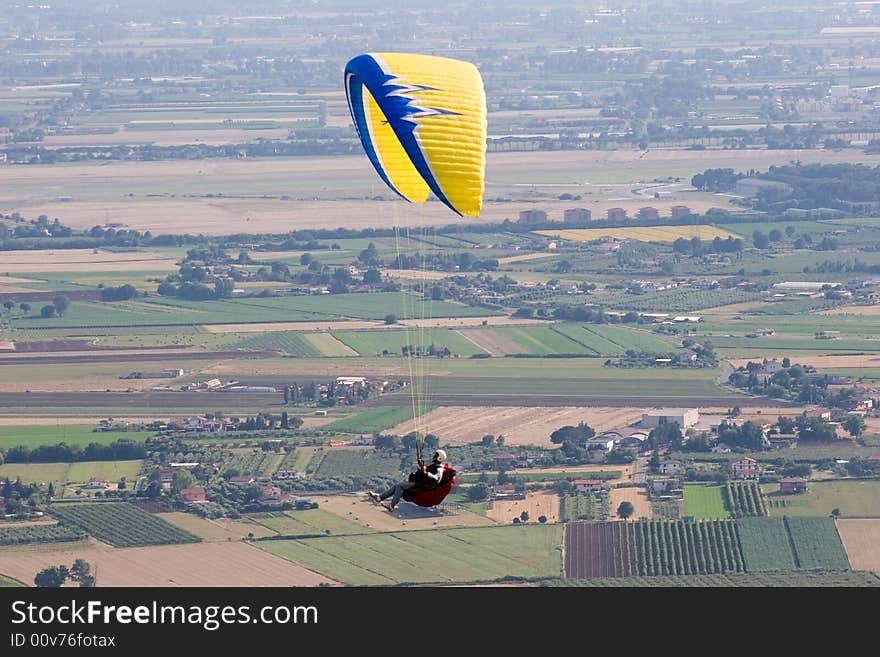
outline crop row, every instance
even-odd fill
[[[268,332],[250,336],[232,344],[232,348],[251,350],[271,350],[283,352],[290,355],[300,357],[317,357],[323,354],[298,333],[291,331],[280,331],[278,332]]]
[[[200,542],[198,537],[146,512],[132,503],[113,503],[56,504],[51,507],[51,513],[64,523],[74,526],[99,539],[118,547],[125,547]]]
[[[650,520],[634,523],[637,561],[640,575],[682,575],[742,572],[744,567],[734,524],[724,520],[714,520],[691,522]]]
[[[16,545],[32,543],[44,543],[77,541],[84,537],[83,532],[75,528],[60,523],[56,524],[23,526],[15,527],[0,527],[0,545]]]
[[[584,495],[564,495],[560,497],[560,521],[563,522],[604,520],[601,516],[601,503],[594,495],[590,494]]]
[[[268,474],[273,467],[276,460],[277,454],[271,451],[254,451],[250,453],[236,455],[223,466],[223,473],[233,470],[237,471],[241,475],[252,475],[256,476]]]
[[[754,482],[728,482],[725,488],[725,504],[733,518],[768,516],[766,504],[758,484]]]

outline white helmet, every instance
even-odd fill
[[[439,458],[441,462],[445,462],[447,458],[446,452],[445,451],[441,449],[437,449],[435,453]]]

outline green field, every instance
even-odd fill
[[[838,534],[834,520],[829,517],[793,517],[785,519],[790,534],[797,558],[799,568],[803,570],[849,570],[849,561]]]
[[[90,478],[95,477],[105,478],[112,483],[118,482],[120,478],[124,476],[130,484],[136,480],[143,463],[140,459],[131,461],[96,461],[69,463],[45,463],[23,464],[6,463],[0,466],[0,478],[9,478],[14,479],[19,476],[24,483],[52,483],[59,497],[66,483],[77,484],[88,482]]]
[[[143,442],[146,438],[153,436],[155,432],[94,432],[94,425],[72,425],[60,424],[55,426],[47,425],[7,426],[0,427],[0,449],[8,450],[10,448],[23,445],[32,448],[42,445],[54,445],[62,442],[70,446],[84,447],[91,443],[106,445],[118,440],[131,440],[137,442]]]
[[[796,230],[795,237],[806,234],[814,235],[832,231],[841,228],[828,221],[783,221],[769,222],[752,222],[728,224],[715,224],[719,227],[743,237],[746,243],[751,243],[753,232],[758,231],[768,234],[771,230],[778,229],[784,234],[786,226],[791,226]],[[792,239],[784,236],[785,240]]]
[[[508,327],[496,327],[495,332],[523,347],[523,353],[538,355],[559,354],[575,354],[596,355],[593,350],[570,339],[550,326]]]
[[[685,485],[684,490],[684,506],[683,515],[691,516],[695,519],[725,519],[731,517],[724,503],[723,488],[718,486]]]
[[[562,576],[562,525],[512,525],[499,527],[417,531],[306,539],[293,541],[277,540],[255,542],[258,547],[343,583],[357,586],[408,583],[489,582],[506,577],[537,579]]]
[[[482,352],[479,348],[456,331],[448,328],[434,328],[428,329],[413,328],[404,330],[390,329],[365,330],[357,331],[334,331],[332,336],[342,343],[362,356],[376,356],[385,352],[402,357],[403,346],[409,345],[421,349],[427,349],[432,343],[437,347],[446,346],[452,354],[467,356]],[[427,358],[421,365],[429,370],[438,367],[436,358]]]
[[[97,538],[118,547],[130,547],[152,545],[161,545],[200,542],[200,538],[144,511],[134,504],[123,502],[76,504],[75,503],[55,504],[51,506],[50,513],[64,523],[77,527]]]
[[[828,516],[834,508],[840,509],[840,517],[880,517],[880,481],[872,480],[858,481],[809,481],[806,493],[794,495],[779,495],[777,484],[769,484],[762,486],[765,492],[769,515],[774,516]]]
[[[330,333],[312,333],[303,336],[313,347],[319,351],[321,355],[328,357],[334,357],[357,356],[357,352],[341,342]]]
[[[73,302],[63,316],[47,319],[34,315],[14,317],[10,320],[14,328],[38,328],[189,325],[228,323],[255,323],[353,319],[382,320],[387,314],[394,314],[401,319],[417,317],[427,318],[484,316],[491,315],[490,311],[449,302],[425,300],[401,293],[377,293],[373,294],[352,294],[245,298],[204,301],[192,301],[168,297],[150,297],[144,300],[120,302]]]
[[[61,523],[53,524],[43,524],[19,527],[8,527],[0,523],[0,545],[16,545],[40,543],[73,542],[85,538],[81,531],[73,527]]]
[[[19,587],[23,586],[23,584],[13,579],[5,577],[2,575],[0,575],[0,588],[5,587]]]
[[[344,433],[371,433],[380,432],[412,419],[413,415],[413,410],[411,406],[386,406],[380,407],[367,408],[353,415],[320,427],[325,431],[336,431]],[[404,401],[402,395],[400,401]]]
[[[318,509],[310,509],[299,511],[274,512],[251,514],[249,518],[281,535],[290,536],[312,536],[320,534],[335,535],[346,535],[372,533],[374,530],[357,523],[346,520],[334,514]]]
[[[331,477],[397,477],[402,474],[399,457],[374,450],[331,449],[326,452],[315,473],[316,476]]]
[[[293,331],[273,331],[250,336],[229,345],[231,349],[260,350],[275,350],[283,352],[291,356],[308,357],[321,356],[322,352],[302,335]]]
[[[791,546],[789,535],[783,519],[771,517],[755,517],[736,520],[736,524],[745,565],[746,572],[783,571],[797,569]]]

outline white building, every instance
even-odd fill
[[[642,414],[642,426],[648,428],[655,428],[663,424],[677,423],[681,429],[683,431],[699,422],[699,411],[695,408],[663,408],[659,409],[654,409]]]

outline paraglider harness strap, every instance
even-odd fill
[[[418,471],[409,474],[408,481],[416,484],[417,490],[432,490],[440,486],[447,484],[456,474],[455,470],[442,464],[443,474],[439,482]],[[421,444],[417,444],[417,457],[420,462],[422,461],[422,453]]]

